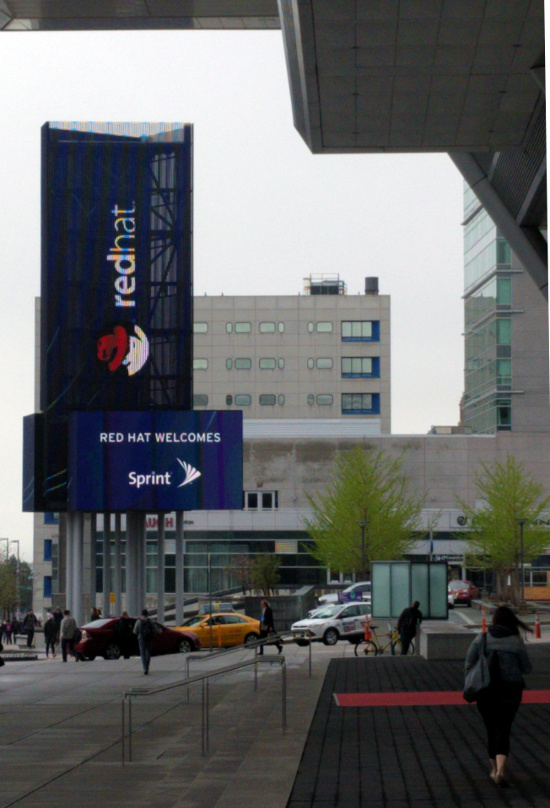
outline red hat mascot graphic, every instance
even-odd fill
[[[107,362],[109,371],[114,372],[124,364],[129,376],[135,374],[143,367],[149,356],[149,343],[147,337],[141,328],[137,325],[133,325],[134,334],[129,334],[126,328],[120,325],[115,325],[111,332],[100,337],[97,341],[97,358],[103,362]]]

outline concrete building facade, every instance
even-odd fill
[[[213,296],[196,297],[194,306],[194,407],[212,409],[241,408],[245,419],[369,419],[376,430],[388,435],[391,427],[390,297],[377,294],[377,279],[373,279],[375,294],[347,295],[343,280],[326,278],[306,279],[306,294],[282,296]],[[328,289],[338,290],[336,294],[322,293]]]

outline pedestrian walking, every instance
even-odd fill
[[[503,788],[509,787],[509,783],[505,776],[507,759],[510,751],[510,735],[513,721],[522,699],[522,693],[525,686],[523,675],[531,672],[531,665],[525,645],[519,633],[520,629],[531,631],[508,607],[501,606],[496,609],[486,635],[486,651],[490,674],[490,686],[478,693],[477,708],[483,719],[487,734],[487,746],[491,767],[489,775],[496,785]],[[484,652],[484,636],[482,632],[475,639],[468,650],[465,662],[466,673]]]
[[[263,599],[261,603],[260,634],[260,640],[267,640],[271,634],[275,635],[274,619],[272,609],[267,600]],[[278,649],[278,653],[280,654],[283,648],[282,642],[276,636],[275,643]],[[263,643],[259,648],[259,654],[263,656],[264,648]]]
[[[132,645],[136,643],[133,639],[133,632],[131,620],[127,611],[123,611],[121,616],[115,626],[115,630],[118,637],[119,644],[121,653],[124,659],[129,659],[132,651]]]
[[[54,619],[53,614],[49,613],[46,621],[44,625],[44,634],[46,650],[46,657],[49,658],[49,651],[51,650],[53,659],[56,657],[56,645],[58,632],[56,624]]]
[[[65,609],[63,613],[63,618],[60,625],[60,631],[62,654],[63,662],[67,662],[68,653],[74,656],[74,639],[78,629],[76,622],[69,609]]]
[[[27,648],[32,648],[33,646],[34,635],[37,623],[37,619],[32,609],[29,609],[24,619],[23,624],[23,629],[26,633],[27,637],[27,643],[26,641]]]
[[[147,609],[143,609],[140,618],[137,619],[134,626],[134,634],[137,635],[143,669],[145,676],[149,673],[151,654],[156,627],[152,620],[149,618]]]
[[[399,617],[397,625],[401,644],[401,655],[407,655],[411,643],[417,632],[417,626],[421,624],[422,620],[422,614],[419,609],[420,601],[414,601],[411,606],[404,609]]]

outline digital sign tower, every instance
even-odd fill
[[[30,511],[65,511],[68,499],[68,416],[73,411],[186,410],[192,409],[192,126],[183,124],[49,123],[42,127],[42,228],[40,416],[30,416],[26,424],[26,478],[23,508]]]
[[[183,510],[242,508],[242,412],[192,412],[193,347],[192,210],[193,129],[187,124],[146,123],[140,124],[49,122],[42,129],[42,251],[40,358],[40,412],[24,419],[24,511],[67,511],[66,598],[78,619],[82,611],[84,513],[104,513],[104,549],[111,548],[111,513],[115,522],[115,558],[119,559],[115,591],[121,592],[120,554],[121,516],[126,512],[126,608],[136,614],[145,600],[145,514],[152,511],[158,513],[158,616],[162,619],[164,591],[164,512],[177,511],[176,555],[183,556]],[[103,562],[104,612],[110,609],[110,563]],[[176,581],[180,620],[183,616],[183,566]],[[94,530],[92,526],[90,566],[95,569]]]

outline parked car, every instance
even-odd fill
[[[120,618],[104,618],[90,622],[81,628],[81,640],[75,646],[75,651],[82,660],[93,660],[97,656],[102,656],[106,659],[119,659],[125,649],[121,648],[121,640],[117,628]],[[152,649],[152,656],[174,653],[186,653],[200,650],[201,644],[197,635],[191,631],[181,632],[167,627],[153,620],[157,629],[154,635]],[[133,634],[133,627],[136,619],[131,617],[129,622],[132,629],[132,633],[127,635],[129,656],[139,656],[139,647],[137,637]]]
[[[341,639],[346,639],[353,643],[363,636],[364,630],[363,621],[370,612],[370,604],[360,602],[358,603],[328,605],[321,609],[317,610],[311,618],[306,618],[296,622],[291,627],[291,631],[298,644],[305,644],[309,641],[321,641],[326,645],[334,645]]]
[[[245,644],[260,638],[260,621],[236,612],[215,612],[212,616],[200,614],[185,620],[182,626],[176,627],[175,631],[182,631],[190,629],[198,636],[203,646],[210,647],[211,643],[215,647],[230,647]]]
[[[371,595],[371,581],[361,581],[353,584],[341,591],[327,594],[319,597],[318,601],[320,605],[336,603],[346,603],[352,601],[362,601],[360,600],[370,601]]]
[[[454,580],[449,582],[448,587],[448,595],[452,595],[454,597],[453,604],[464,603],[468,606],[471,606],[472,600],[480,598],[480,590],[471,581],[465,580]]]

